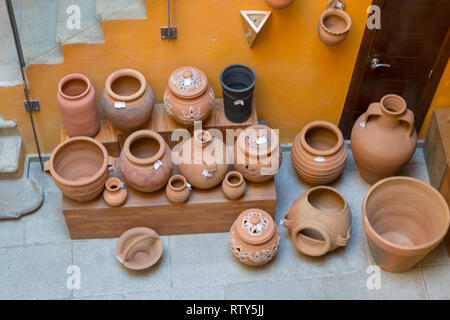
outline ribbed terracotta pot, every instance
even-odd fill
[[[348,154],[348,149],[343,137],[342,133],[336,125],[326,121],[315,121],[306,125],[296,137],[292,146],[291,158],[292,164],[296,172],[301,179],[313,185],[328,184],[340,177],[345,167]]]
[[[136,70],[132,69],[121,69],[114,72],[107,78],[102,97],[103,108],[108,119],[113,125],[121,130],[128,132],[136,130],[142,127],[148,122],[151,117],[154,103],[154,97],[152,89],[146,80],[143,74]]]
[[[171,157],[171,149],[159,134],[151,130],[141,130],[135,132],[128,137],[125,142],[119,158],[120,170],[127,185],[141,192],[154,192],[164,187],[172,174],[174,166]]]
[[[57,96],[57,100],[61,114],[62,121],[64,129],[71,137],[84,136],[94,137],[97,133],[99,129],[99,118],[96,105],[95,90],[90,80],[85,75],[77,73],[70,74],[61,79],[58,85]]]
[[[227,174],[222,183],[222,188],[223,192],[227,198],[231,200],[235,200],[240,198],[244,195],[246,188],[246,183],[241,173],[240,173],[236,171],[232,171],[228,173]]]
[[[318,32],[320,40],[325,44],[329,46],[334,46],[340,43],[345,40],[352,25],[352,20],[350,16],[344,9],[345,5],[344,1],[333,1],[328,1],[328,9],[322,13],[319,23]]]
[[[116,177],[112,177],[107,180],[105,185],[105,189],[103,192],[103,199],[109,206],[114,207],[120,206],[124,204],[127,199],[127,191],[124,186],[122,188],[122,183],[120,179]]]
[[[287,7],[295,0],[265,0],[265,1],[271,8],[276,9],[282,9]]]
[[[301,195],[293,204],[283,218],[283,225],[291,230],[291,241],[301,253],[311,256],[322,256],[328,252],[347,245],[350,238],[351,223],[352,221],[351,210],[343,196],[336,189],[325,186],[319,186],[309,190]]]
[[[405,100],[399,96],[390,94],[383,97],[379,103],[372,103],[364,114],[357,119],[353,127],[351,137],[351,143],[352,151],[356,164],[361,175],[366,181],[372,184],[384,178],[397,174],[402,167],[410,160],[414,153],[417,141],[417,133],[414,126],[414,115],[412,111],[408,109]]]
[[[58,145],[53,151],[49,160],[45,163],[44,168],[45,172],[51,175],[55,183],[64,195],[69,198],[74,200],[83,202],[93,200],[102,193],[109,173],[108,166],[114,165],[114,158],[110,157],[105,147],[94,139],[87,137],[75,137],[67,140]]]
[[[380,181],[373,186],[366,195],[362,205],[362,219],[369,246],[376,263],[383,269],[390,272],[404,272],[410,269],[420,261],[444,239],[450,224],[450,215],[448,205],[440,193],[427,184],[417,179],[406,177],[392,177]]]
[[[191,188],[187,181],[185,177],[181,175],[173,175],[169,180],[166,187],[166,195],[169,201],[173,203],[183,203],[187,201],[190,195]]]

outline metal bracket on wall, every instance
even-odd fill
[[[161,39],[165,40],[166,39],[168,40],[177,38],[177,27],[175,26],[170,26],[170,0],[168,0],[168,26],[166,27],[161,27]]]
[[[25,109],[27,112],[34,111],[40,111],[40,107],[39,100],[31,100],[29,101],[25,100],[24,103]]]

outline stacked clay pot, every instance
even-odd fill
[[[293,204],[283,218],[283,225],[290,229],[292,242],[301,253],[311,256],[321,256],[337,248],[346,246],[349,240],[352,218],[350,208],[341,194],[333,188],[325,186],[319,186],[311,189],[301,195]]]
[[[151,116],[154,103],[154,97],[152,89],[146,80],[143,74],[133,69],[121,69],[114,72],[107,78],[102,98],[103,108],[108,119],[114,126],[125,132],[130,132],[138,129],[144,126],[149,120]]]
[[[186,178],[181,175],[173,175],[169,180],[166,187],[166,195],[169,201],[173,203],[183,203],[187,201],[190,195],[190,187],[187,182]]]
[[[236,142],[234,152],[234,168],[243,175],[245,179],[254,182],[264,182],[273,178],[277,173],[281,165],[282,156],[277,133],[272,129],[263,125],[254,125],[248,127],[241,132]]]
[[[135,132],[128,137],[125,142],[119,158],[120,170],[127,185],[141,192],[154,192],[164,187],[172,174],[174,165],[171,159],[171,150],[162,137],[157,133],[151,130],[141,130]]]
[[[352,25],[352,20],[349,14],[344,11],[345,2],[341,0],[330,0],[328,4],[328,9],[322,14],[320,18],[318,31],[320,40],[325,44],[329,46],[334,46],[342,42],[347,36],[350,29]]]
[[[107,180],[105,185],[105,189],[103,192],[103,197],[105,201],[109,206],[114,207],[120,206],[125,203],[125,202],[127,198],[127,191],[123,186],[122,188],[122,183],[120,179],[116,177],[112,177]]]
[[[246,183],[244,179],[242,174],[236,171],[232,171],[228,173],[227,174],[222,183],[222,190],[226,197],[230,200],[235,200],[240,198],[244,195],[246,188]]]
[[[295,0],[265,0],[265,1],[271,8],[276,9],[282,9],[287,7]]]
[[[58,85],[57,96],[57,100],[61,114],[63,126],[65,130],[71,137],[80,136],[85,136],[94,137],[97,133],[99,129],[99,118],[96,104],[94,87],[89,79],[83,74],[76,73],[74,74],[70,74],[61,79]]]
[[[214,103],[214,93],[212,87],[209,85],[207,77],[200,69],[193,67],[182,67],[177,69],[170,75],[168,85],[164,94],[164,99],[165,109],[167,113],[173,120],[182,125],[188,127],[192,127],[195,121],[202,121],[208,119],[211,113],[212,107]]]
[[[78,201],[89,201],[94,199],[102,193],[108,176],[108,166],[114,165],[114,158],[109,156],[105,147],[95,140],[89,137],[75,137],[67,140],[57,146],[53,151],[49,160],[45,163],[44,170],[52,176],[55,183],[64,195],[68,198]]]
[[[417,133],[414,127],[414,115],[412,111],[408,109],[405,100],[399,96],[390,94],[383,97],[379,103],[372,103],[364,114],[357,119],[353,127],[351,137],[351,142],[352,150],[355,162],[362,177],[368,182],[372,184],[384,178],[397,174],[402,167],[410,160],[414,153],[417,142]]]
[[[254,208],[246,210],[240,214],[233,224],[230,231],[229,245],[234,256],[242,263],[253,266],[263,265],[271,261],[276,255],[279,247],[280,237],[278,230],[274,221],[270,215],[264,210]]]
[[[309,183],[314,185],[327,184],[337,179],[342,173],[345,167],[348,154],[348,149],[343,138],[342,132],[332,123],[325,121],[315,121],[306,125],[295,138],[292,148],[291,157],[292,164],[296,172],[300,178]]]

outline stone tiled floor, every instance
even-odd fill
[[[450,299],[450,261],[442,244],[412,270],[402,274],[381,273],[380,289],[367,289],[367,267],[373,263],[360,222],[360,205],[369,185],[362,181],[350,155],[344,174],[334,185],[346,198],[351,206],[353,217],[351,239],[348,246],[320,258],[311,258],[299,254],[291,242],[285,227],[279,226],[282,238],[280,249],[276,258],[272,263],[261,268],[245,267],[233,259],[228,247],[228,233],[173,236],[162,236],[165,247],[163,258],[155,267],[143,273],[126,271],[116,260],[114,254],[116,239],[88,240],[74,241],[70,240],[60,207],[60,193],[50,178],[40,172],[39,164],[31,162],[29,176],[44,185],[46,199],[41,208],[36,212],[19,220],[0,222],[0,299],[326,299]],[[291,165],[289,152],[284,152],[282,168],[276,179],[278,198],[276,219],[277,224],[295,199],[310,187],[298,179]],[[418,149],[414,157],[401,174],[429,181],[421,149]],[[67,290],[66,283],[69,276],[66,271],[70,265],[79,266],[81,273],[81,289]]]

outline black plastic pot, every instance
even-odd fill
[[[220,80],[222,87],[225,114],[227,119],[236,123],[241,123],[248,120],[252,111],[252,104],[253,92],[256,80],[256,74],[250,67],[240,64],[232,64],[223,69],[220,75]]]

